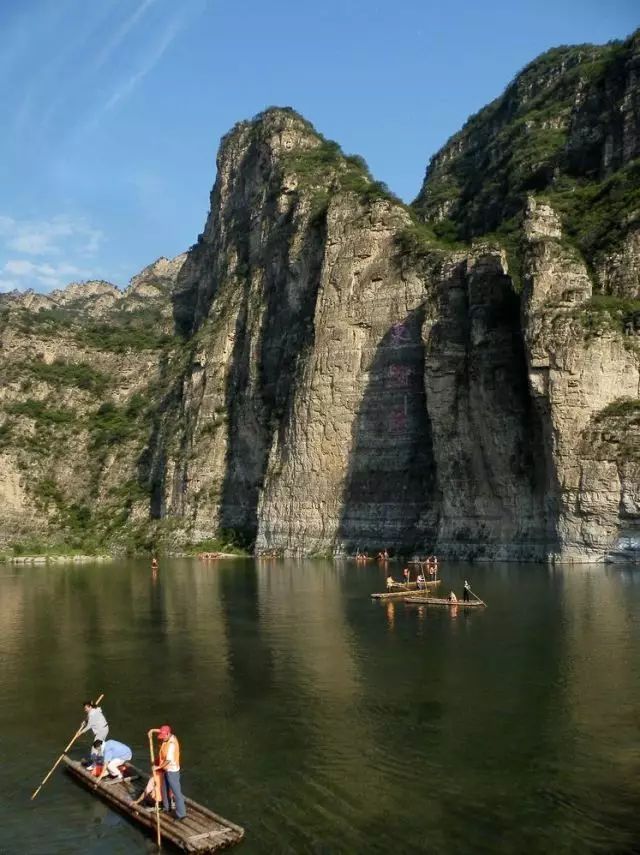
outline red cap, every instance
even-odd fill
[[[171,729],[169,725],[162,725],[159,730],[159,737],[162,739],[166,738],[170,736],[171,736]]]

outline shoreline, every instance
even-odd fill
[[[109,562],[113,560],[113,556],[108,554],[91,555],[80,554],[76,555],[43,555],[21,556],[7,556],[0,558],[0,561],[13,564],[36,564],[59,563],[77,563],[100,562]]]
[[[102,553],[97,555],[83,554],[70,555],[58,554],[40,554],[19,556],[5,555],[0,555],[0,563],[17,564],[86,563],[94,562],[105,563],[113,561],[120,557],[137,558],[152,558],[146,554],[132,555],[127,556],[115,554]],[[209,558],[204,558],[199,554],[188,552],[174,552],[159,556],[159,563],[164,558],[190,558],[202,561],[215,561],[219,559],[228,559],[249,558],[254,557],[249,555],[241,555],[234,553],[219,552]]]

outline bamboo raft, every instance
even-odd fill
[[[467,608],[483,608],[487,605],[481,600],[467,601],[460,599],[457,601],[452,601],[447,598],[421,597],[414,596],[405,597],[404,602],[408,603],[438,606],[443,606]]]
[[[159,813],[162,839],[171,843],[177,848],[187,852],[212,853],[239,843],[243,838],[245,833],[243,828],[220,816],[185,796],[187,815],[186,820],[178,821],[171,815],[163,812]],[[63,759],[68,771],[79,783],[142,826],[155,837],[156,829],[156,810],[147,810],[141,806],[133,804],[133,799],[137,797],[148,776],[130,763],[125,764],[134,774],[126,777],[122,783],[100,783],[96,785],[96,778],[78,762],[65,755]],[[132,781],[139,782],[138,787]]]
[[[381,593],[375,593],[371,594],[371,599],[381,600],[385,600],[401,598],[406,598],[424,594],[425,588],[418,589],[416,582],[411,582],[406,585],[402,583],[398,583],[397,590],[393,590]],[[426,582],[427,589],[438,586],[441,582],[439,579]]]

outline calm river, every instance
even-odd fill
[[[182,740],[183,786],[187,794],[247,828],[241,853],[434,853],[456,855],[484,853],[633,853],[640,843],[640,573],[604,568],[549,570],[532,566],[444,565],[442,576],[459,592],[465,575],[490,607],[453,616],[448,611],[371,602],[368,594],[383,587],[384,572],[376,566],[357,567],[349,563],[237,560],[208,565],[192,560],[165,560],[155,580],[146,561],[119,561],[110,566],[0,567],[0,852],[14,855],[68,853],[148,853],[154,848],[145,835],[59,772],[32,803],[29,796],[80,723],[83,698],[103,692],[112,736],[133,746],[135,763],[146,764],[146,729],[169,722]]]

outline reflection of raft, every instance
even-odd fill
[[[406,584],[399,583],[390,590],[383,593],[375,593],[371,594],[371,598],[381,600],[393,599],[417,595],[424,595],[425,591],[424,588],[418,590],[416,581]],[[441,583],[440,579],[426,582],[427,589],[435,587]]]
[[[160,824],[163,842],[168,840],[178,848],[188,852],[212,853],[240,842],[244,836],[244,829],[221,817],[190,799],[185,798],[187,809],[187,818],[179,822],[171,814],[160,813]],[[127,767],[137,774],[140,786],[135,786],[127,781],[120,783],[101,783],[96,786],[96,778],[79,763],[65,755],[64,760],[68,770],[79,783],[139,824],[152,834],[156,834],[156,817],[155,810],[146,810],[132,802],[146,781],[148,776],[128,763]]]
[[[475,600],[465,601],[461,599],[456,601],[452,601],[447,598],[421,597],[414,596],[405,597],[405,602],[410,603],[414,603],[427,605],[456,607],[467,608],[482,608],[487,606],[482,600]]]

